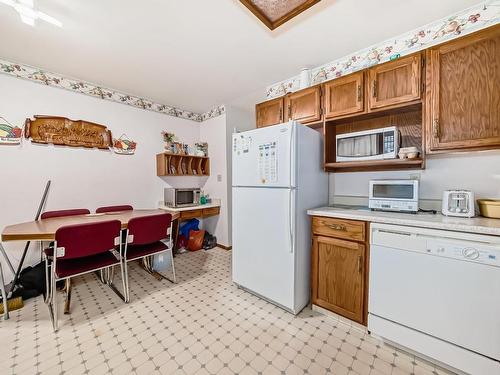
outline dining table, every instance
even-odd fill
[[[14,281],[10,286],[9,291],[6,290],[2,269],[0,264],[0,285],[2,296],[4,303],[4,318],[8,318],[7,305],[7,299],[15,288],[19,278],[19,272],[22,268],[23,264],[19,265],[17,273],[2,243],[12,241],[54,241],[56,232],[60,228],[65,226],[89,223],[95,223],[113,220],[120,220],[122,230],[126,229],[130,220],[134,218],[166,213],[160,209],[134,209],[134,210],[100,213],[95,213],[79,215],[49,218],[9,225],[4,228],[1,234],[0,250],[10,271],[15,275]],[[179,219],[179,213],[172,212],[172,221]],[[69,283],[66,290],[69,294]],[[69,304],[65,309],[69,310]]]

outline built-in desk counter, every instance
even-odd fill
[[[213,202],[201,205],[186,207],[175,208],[173,207],[165,206],[161,201],[158,208],[172,213],[178,213],[181,221],[186,220],[192,218],[204,218],[218,215],[220,212],[220,200],[213,200]]]
[[[162,202],[159,203],[159,209],[172,213],[173,217],[177,215],[177,218],[174,223],[175,239],[175,244],[174,248],[176,248],[180,224],[183,220],[187,220],[195,218],[207,218],[213,216],[219,215],[220,211],[220,207],[221,203],[219,199],[215,199],[210,203],[201,205],[186,207],[175,208],[167,206]],[[217,246],[224,247],[219,245]]]

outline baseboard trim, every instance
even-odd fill
[[[232,246],[225,246],[221,244],[217,243],[217,247],[219,247],[225,250],[232,250]]]

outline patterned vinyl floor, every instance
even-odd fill
[[[53,332],[47,308],[40,297],[27,301],[23,309],[12,312],[10,321],[0,321],[0,374],[160,374],[309,374],[396,375],[405,374],[428,375],[449,374],[443,370],[415,357],[387,346],[344,322],[323,315],[308,308],[296,317],[234,286],[231,281],[231,252],[220,249],[178,255],[176,259],[178,283],[174,285],[167,281],[158,281],[134,264],[130,265],[131,302],[125,305],[107,286],[101,285],[93,274],[74,279],[71,315],[62,315],[63,294],[59,292],[60,328],[58,334]]]

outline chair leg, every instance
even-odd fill
[[[46,286],[46,290],[44,302],[48,304],[50,302],[52,290],[51,282],[50,278],[51,272],[51,267],[49,264],[49,258],[46,256],[44,256],[45,264],[45,272]]]
[[[174,251],[173,246],[170,250],[171,261],[171,265],[173,277],[173,283],[177,283],[176,276],[174,260]]]
[[[58,322],[57,301],[56,279],[54,271],[53,270],[51,277],[52,277],[52,283],[51,281],[52,289],[51,298],[50,309],[51,317],[53,325],[54,332],[58,332]]]
[[[130,302],[130,291],[129,287],[128,268],[128,263],[126,259],[123,259],[123,267],[124,281],[125,289],[127,297],[127,303]]]
[[[175,267],[174,262],[173,251],[172,249],[168,250],[166,250],[170,252],[171,261],[171,265],[173,277],[173,279],[172,279],[153,269],[151,260],[145,260],[145,266],[146,271],[155,277],[160,280],[165,279],[175,284],[176,282],[176,278]],[[152,255],[151,257],[147,257],[152,259]]]
[[[128,296],[126,285],[124,278],[124,273],[122,263],[122,261],[120,261],[120,265],[122,276],[123,294],[117,289],[115,284],[113,283],[114,275],[114,266],[110,267],[105,270],[106,282],[107,280],[106,284],[126,303],[128,303]]]
[[[64,310],[64,314],[69,314],[70,312],[71,294],[72,287],[71,284],[71,278],[67,278],[69,279],[66,279],[66,283],[65,287],[66,295]]]

